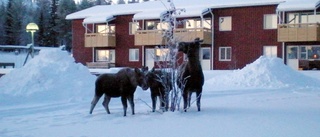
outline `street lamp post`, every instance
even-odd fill
[[[37,24],[33,23],[29,23],[26,27],[26,32],[31,32],[32,43],[31,48],[31,56],[33,59],[34,55],[34,33],[38,30],[40,29],[38,28]]]

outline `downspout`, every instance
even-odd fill
[[[95,52],[94,54],[95,49],[96,48],[92,47],[92,62],[94,62],[94,58]]]
[[[285,54],[285,42],[282,42],[282,53],[283,63],[286,64],[287,64]],[[284,17],[285,19],[285,13],[286,12],[282,11],[282,20],[281,24],[284,24],[285,22]],[[280,13],[281,15],[281,12]]]
[[[83,27],[86,29],[85,33],[88,33],[88,29],[91,33],[92,32],[87,26],[87,24],[82,23]]]
[[[95,52],[94,54],[95,49],[96,48],[92,47],[92,62],[94,62]],[[95,24],[93,22],[92,29],[94,33],[95,28]]]
[[[142,66],[146,66],[145,61],[147,59],[145,58],[145,46],[144,45],[141,46],[141,50],[142,50],[141,57],[142,57],[141,64]],[[138,22],[137,20],[134,20],[134,18],[132,18],[132,21],[134,23],[134,22]],[[140,23],[138,27],[140,28]],[[144,22],[144,20],[141,21]],[[134,34],[135,35],[135,34]],[[134,36],[135,37],[135,36]],[[134,42],[135,42],[135,41]]]
[[[212,62],[211,65],[211,69],[214,70],[214,15],[211,9],[210,8],[210,13],[212,17],[211,24],[211,34],[212,32],[211,41],[211,45],[212,53],[211,58]]]

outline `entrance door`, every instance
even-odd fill
[[[286,54],[287,58],[287,65],[296,70],[298,70],[299,66],[298,53],[298,47],[296,46],[291,46],[287,47],[287,56]]]
[[[154,65],[155,59],[154,61],[155,55],[155,50],[153,49],[148,48],[150,49],[148,49],[147,47],[145,54],[145,66],[148,66],[149,68],[150,69],[154,67]]]
[[[200,59],[203,71],[204,70],[210,70],[211,63],[210,58],[211,60],[211,55],[210,48],[201,48]]]

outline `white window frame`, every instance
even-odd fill
[[[96,33],[115,33],[115,25],[100,24],[98,25],[96,25]]]
[[[263,55],[269,57],[277,57],[277,46],[264,46],[263,49]]]
[[[113,49],[97,49],[95,53],[95,59],[97,62],[101,62],[105,61],[113,63],[115,63],[115,50]],[[99,52],[103,52],[101,53],[106,54],[104,55],[109,57],[102,58],[104,59],[100,58],[99,57]]]
[[[169,49],[167,48],[155,48],[155,60],[158,61],[169,61]]]
[[[219,47],[219,61],[231,61],[232,53],[232,48],[230,47]],[[222,55],[223,54],[226,56],[222,57]],[[228,54],[228,49],[230,53],[229,52],[229,57]]]
[[[139,28],[139,22],[129,22],[129,35],[134,35]]]
[[[313,13],[315,12],[303,12],[301,13],[289,13],[287,16],[287,22],[290,24],[307,23],[315,23],[320,22],[320,12],[316,12],[316,14]]]
[[[264,29],[277,29],[277,23],[278,21],[277,14],[264,14],[264,22],[263,20]]]
[[[222,17],[219,17],[219,31],[232,31],[232,17],[230,16],[226,16]]]
[[[153,21],[146,21],[145,31],[146,30],[168,30],[169,28],[169,24],[167,22]],[[152,26],[153,28],[150,27]]]
[[[139,49],[137,48],[133,48],[129,49],[129,60],[130,62],[134,62],[139,61]]]
[[[186,20],[184,24],[184,28],[206,28],[210,29],[211,27],[211,19],[209,18],[204,18],[203,20],[199,18],[197,19],[190,19]]]

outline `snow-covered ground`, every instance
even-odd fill
[[[155,136],[164,137],[168,136],[173,137],[198,137],[202,136],[207,137],[315,137],[320,136],[320,71],[296,71],[284,65],[280,58],[271,58],[261,57],[241,70],[229,71],[216,70],[212,71],[205,71],[205,82],[202,99],[202,111],[197,113],[195,103],[186,113],[181,111],[160,113],[158,112],[152,113],[146,104],[151,105],[149,90],[145,91],[138,87],[135,96],[135,102],[136,114],[123,117],[122,105],[119,98],[113,99],[110,103],[110,116],[106,113],[100,102],[90,116],[89,112],[90,103],[94,93],[94,82],[96,77],[90,74],[89,70],[81,64],[74,63],[74,59],[66,53],[59,50],[41,50],[39,55],[32,59],[23,67],[15,69],[6,75],[0,78],[0,137],[95,137],[100,136],[123,137],[130,137],[134,136],[145,137]],[[118,69],[102,70],[113,73]]]

